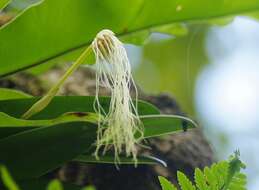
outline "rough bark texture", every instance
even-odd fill
[[[201,129],[195,129],[161,138],[154,138],[147,143],[153,150],[139,150],[159,158],[167,162],[168,167],[164,167],[159,165],[141,165],[136,168],[133,166],[120,166],[120,170],[117,170],[114,165],[108,164],[98,165],[94,164],[70,163],[54,172],[51,176],[57,177],[64,181],[69,181],[80,185],[93,184],[99,190],[161,190],[156,176],[161,175],[166,177],[174,183],[176,178],[176,170],[182,171],[191,178],[193,178],[194,167],[202,168],[209,165],[213,162],[213,154],[210,146],[203,135]],[[54,84],[64,71],[64,69],[54,69],[37,78],[27,74],[21,74],[0,80],[0,87],[6,87],[20,89],[28,93],[35,95],[42,95],[50,86]],[[94,72],[88,69],[81,68],[69,79],[61,90],[60,94],[65,95],[93,95],[95,90]],[[140,98],[152,103],[158,107],[162,113],[173,114],[182,114],[181,110],[174,99],[168,95],[164,94],[153,96],[144,94],[142,91]],[[104,95],[108,93],[104,88],[101,93]]]

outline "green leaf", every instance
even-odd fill
[[[114,162],[114,155],[106,155],[102,156],[97,160],[94,155],[89,155],[83,154],[74,159],[74,161],[89,163],[93,163],[102,164],[100,163],[113,164]],[[163,161],[157,158],[148,156],[139,156],[138,159],[138,164],[150,164],[160,164],[166,167],[166,163]],[[121,156],[120,158],[120,162],[119,164],[124,165],[133,164],[131,165],[135,164],[135,162],[132,158],[126,157]]]
[[[197,124],[190,119],[185,117],[174,115],[149,115],[145,116],[140,116],[142,122],[145,128],[144,129],[144,137],[147,138],[155,137],[175,133],[184,130],[191,129],[197,127]]]
[[[82,189],[83,190],[94,190],[96,189],[92,186],[89,186]]]
[[[182,22],[199,20],[246,13],[259,10],[259,4],[258,0],[249,0],[245,1],[241,0],[219,0],[215,1],[201,0],[194,1],[184,0],[180,1],[162,0],[158,3],[154,0],[147,1],[139,0],[126,0],[122,2],[119,0],[105,0],[101,1],[83,0],[64,0],[61,2],[57,0],[45,0],[40,4],[32,6],[14,20],[0,30],[0,65],[1,69],[0,74],[2,76],[30,67],[51,61],[59,62],[75,60],[85,47],[89,45],[97,33],[104,28],[108,28],[112,30],[120,37],[125,36],[144,31],[167,24],[173,24]]]
[[[0,100],[14,99],[27,98],[31,97],[31,96],[23,92],[11,89],[4,88],[0,88]]]
[[[237,189],[244,189],[246,184],[246,176],[241,173],[240,174],[240,170],[245,168],[245,163],[244,165],[240,159],[239,160],[240,152],[237,150],[234,155],[230,156],[229,161],[228,171],[228,175],[226,177],[226,181],[224,187],[224,189],[228,189],[228,188],[232,190]]]
[[[238,189],[241,190],[246,190],[247,179],[245,174],[239,173],[235,175],[232,179],[232,180],[229,185],[229,190],[234,190]]]
[[[0,3],[0,11],[7,6],[10,2],[10,0],[1,0]]]
[[[185,174],[179,171],[177,172],[177,176],[179,184],[180,185],[182,190],[196,190],[195,186],[193,186],[192,182],[187,178]]]
[[[26,131],[17,133],[0,140],[0,152],[6,153],[0,156],[0,163],[7,165],[13,173],[18,179],[22,179],[38,177],[70,160],[74,159],[90,148],[96,137],[96,125],[86,122],[72,122],[68,123],[63,123],[52,126],[36,128],[32,127],[25,127],[21,129]],[[145,116],[141,117],[145,128],[144,131],[144,137],[147,138],[169,134],[177,131],[182,130],[182,117],[169,116],[163,115],[154,115],[152,116]],[[189,127],[194,127],[194,123],[186,119],[188,122]],[[21,128],[10,127],[10,129],[19,129]]]
[[[10,116],[4,113],[0,112],[0,139],[7,137],[14,134],[33,129],[39,127],[45,126],[49,126],[63,123],[80,121],[84,121],[92,123],[97,123],[98,118],[95,113],[77,112],[69,112],[62,115],[58,117],[53,119],[43,120],[28,120],[18,119]],[[190,129],[196,127],[196,125],[193,121],[188,118],[183,117],[175,115],[148,115],[144,116],[139,116],[145,128],[144,131],[144,137],[149,138],[159,136],[166,135],[180,131]]]
[[[208,182],[209,186],[211,190],[216,190],[217,188],[217,180],[214,173],[213,172],[209,167],[205,167],[204,170],[204,175],[205,175]]]
[[[208,190],[209,188],[207,184],[206,183],[206,179],[202,171],[198,168],[196,168],[195,171],[195,176],[194,176],[197,188],[200,190]]]
[[[162,190],[177,190],[177,188],[169,181],[165,178],[161,176],[157,177],[159,178],[159,181],[162,188]]]
[[[240,173],[240,169],[244,167],[244,165],[239,159],[239,152],[235,152],[235,155],[230,157],[229,161],[222,161],[214,164],[210,167],[205,167],[203,172],[198,168],[195,169],[195,173],[194,177],[196,186],[194,186],[190,180],[186,176],[186,175],[179,171],[177,173],[178,182],[182,190],[238,190],[246,190],[246,175]],[[170,189],[170,184],[167,180],[162,178],[163,182],[162,187],[163,185],[163,190],[167,190]]]
[[[0,124],[0,128],[3,127],[31,127],[29,126],[34,127],[48,126],[63,123],[77,121],[84,121],[92,123],[97,123],[98,121],[98,115],[94,113],[82,112],[70,112],[63,114],[60,116],[56,118],[47,120],[30,120],[18,119],[14,117],[12,117],[2,112],[0,112],[0,119],[1,123]]]
[[[28,130],[39,127],[45,126],[49,126],[64,123],[78,121],[84,121],[92,123],[97,123],[98,119],[98,117],[95,113],[79,112],[72,112],[66,113],[56,118],[47,120],[28,120],[18,119],[10,116],[2,112],[0,112],[0,139],[23,131]]]
[[[213,179],[209,179],[208,177],[208,183],[212,185],[210,186],[215,189],[221,189],[225,184],[226,178],[227,180],[228,168],[228,162],[224,161],[220,161],[222,162],[212,164],[212,166],[210,168],[211,173],[213,177]]]
[[[206,183],[206,179],[202,171],[198,168],[195,169],[194,177],[196,185],[199,190],[205,190],[209,189],[209,187]]]
[[[48,185],[47,190],[63,190],[63,187],[60,181],[55,179],[56,180],[52,180]]]
[[[42,127],[25,131],[0,140],[0,152],[2,152],[0,159],[0,163],[6,165],[14,176],[18,179],[25,179],[38,177],[49,171],[54,169],[68,161],[72,160],[84,152],[87,151],[94,141],[96,136],[96,125],[85,122],[72,122],[46,127]]]
[[[55,118],[67,112],[95,112],[93,106],[95,97],[91,96],[56,96],[46,108],[42,111],[31,118],[32,119],[50,119]],[[0,112],[3,112],[11,116],[19,118],[24,113],[40,98],[28,98],[24,99],[8,100],[0,101]],[[159,110],[151,104],[140,100],[138,103],[138,111],[140,115],[159,114]],[[110,97],[99,97],[100,103],[107,112],[109,109]]]
[[[5,187],[9,190],[19,190],[19,188],[13,179],[5,166],[1,166],[0,164],[0,173],[2,181]]]

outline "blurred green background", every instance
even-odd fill
[[[127,49],[132,63],[134,67],[134,74],[138,84],[147,92],[155,94],[160,93],[167,93],[175,97],[180,104],[184,112],[198,119],[204,130],[216,153],[217,159],[224,159],[236,149],[240,149],[241,153],[241,157],[247,164],[246,172],[249,179],[249,185],[248,189],[255,190],[259,189],[259,164],[258,160],[259,148],[259,65],[259,22],[245,17],[237,17],[232,23],[225,25],[210,26],[197,24],[189,26],[190,28],[188,35],[182,36],[176,38],[162,34],[154,34],[148,39],[143,47],[127,45]]]

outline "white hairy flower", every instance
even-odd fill
[[[137,151],[136,146],[143,137],[143,128],[137,112],[137,103],[131,99],[130,92],[131,84],[134,90],[136,95],[135,99],[137,100],[137,89],[131,74],[131,68],[126,51],[122,44],[112,31],[108,30],[103,30],[98,33],[92,44],[92,46],[96,59],[96,85],[95,110],[99,115],[103,115],[99,120],[99,124],[97,134],[97,139],[96,144],[97,146],[95,154],[97,158],[101,147],[103,147],[103,154],[112,147],[115,153],[115,162],[119,164],[119,154],[125,151],[127,156],[132,156],[136,164],[137,162]],[[99,87],[104,87],[110,90],[111,94],[111,99],[108,113],[106,113],[100,104],[98,97],[99,95]],[[135,137],[138,132],[138,138]]]

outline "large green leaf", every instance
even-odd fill
[[[162,0],[158,1],[152,0],[147,1],[141,0],[104,0],[64,0],[60,1],[56,0],[46,0],[42,3],[31,7],[12,22],[2,28],[0,32],[0,68],[1,66],[0,77],[29,67],[47,62],[51,60],[58,61],[70,61],[75,59],[82,51],[85,47],[91,43],[97,32],[104,28],[108,28],[112,30],[119,36],[129,37],[128,41],[134,41],[137,34],[142,35],[155,28],[155,31],[160,31],[159,26],[194,20],[208,19],[213,18],[230,15],[240,14],[259,10],[259,0],[234,0],[219,0],[215,1],[209,0],[198,0],[194,1],[186,0],[177,1],[167,0]],[[171,32],[173,27],[168,27]],[[161,30],[165,33],[165,27]]]
[[[35,128],[37,127],[48,126],[62,123],[66,122],[79,121],[85,121],[93,123],[95,122],[96,124],[98,117],[95,115],[97,114],[89,113],[78,112],[74,113],[70,112],[63,115],[57,118],[48,120],[24,120],[15,118],[0,112],[0,139],[26,130],[30,130]],[[108,155],[102,156],[98,161],[94,156],[90,155],[86,155],[84,154],[74,159],[74,161],[92,163],[114,163],[114,156]],[[138,164],[154,164],[159,163],[164,165],[166,164],[162,161],[156,158],[152,157],[139,157],[138,160]],[[131,158],[126,158],[122,157],[120,160],[120,164],[134,164],[134,160]]]
[[[149,138],[159,136],[166,135],[181,131],[182,130],[184,131],[197,127],[196,123],[190,119],[182,116],[174,115],[145,115],[147,116],[142,116],[140,117],[143,124],[145,128],[144,131],[144,136],[145,138]]]
[[[6,114],[0,111],[0,139],[5,138],[14,134],[33,129],[39,127],[55,125],[64,123],[73,122],[84,122],[82,121],[93,123],[97,123],[99,117],[95,113],[83,112],[69,112],[62,115],[58,117],[53,119],[37,120],[26,120],[13,117]],[[145,138],[147,138],[169,134],[182,130],[186,130],[194,127],[197,125],[190,119],[185,117],[174,115],[148,115],[144,116],[140,116],[141,121],[142,121],[145,128],[144,134]]]
[[[71,122],[78,121],[84,121],[92,123],[97,123],[98,119],[98,117],[95,113],[81,112],[72,112],[66,113],[58,117],[53,119],[37,120],[25,120],[12,117],[2,112],[0,112],[0,139],[23,131],[28,130],[39,127],[45,126],[49,126],[58,124]]]
[[[0,3],[0,11],[11,1],[9,0],[1,0]]]
[[[93,107],[94,101],[94,96],[56,96],[51,102],[44,110],[32,117],[32,119],[48,119],[55,118],[67,112],[95,112]],[[0,112],[3,112],[11,116],[15,117],[19,117],[33,105],[39,98],[25,98],[27,99],[6,100],[0,101]],[[159,113],[158,109],[149,103],[140,100],[138,103],[138,111],[140,115],[160,114]],[[103,107],[106,111],[109,109],[110,101],[110,97],[99,97],[100,102]]]
[[[69,123],[64,123],[46,127],[40,127],[36,128],[32,127],[23,127],[21,131],[0,140],[0,152],[5,153],[0,155],[0,163],[7,165],[8,167],[18,179],[38,177],[68,161],[76,158],[79,159],[78,156],[90,149],[92,144],[95,140],[96,136],[96,125],[86,122],[71,122]],[[144,125],[144,137],[149,138],[174,133],[187,127],[192,128],[196,125],[189,119],[178,116],[157,115],[149,116],[141,116],[141,119]],[[7,127],[5,129],[19,129],[19,127]],[[88,161],[85,157],[84,161]],[[88,162],[93,162],[92,160]]]
[[[13,127],[35,127],[48,126],[63,123],[75,121],[85,121],[93,123],[97,123],[98,119],[98,115],[94,113],[84,112],[70,112],[63,114],[62,115],[58,117],[53,119],[37,120],[28,120],[16,118],[8,115],[2,112],[0,112],[0,127],[4,127],[8,126]]]
[[[42,175],[50,170],[54,169],[68,161],[73,159],[81,154],[89,148],[95,140],[96,126],[93,124],[85,122],[72,122],[48,127],[42,127],[26,131],[0,140],[0,150],[1,154],[0,159],[0,163],[6,165],[14,176],[18,179],[34,178]]]
[[[20,91],[15,90],[11,89],[4,88],[0,88],[0,100],[14,99],[27,98],[31,97],[31,96],[27,94]]]

